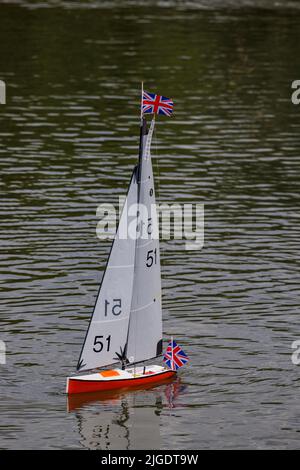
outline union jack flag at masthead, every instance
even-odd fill
[[[171,340],[168,345],[164,356],[164,361],[169,368],[173,370],[177,370],[189,361],[189,359],[185,353],[177,343],[173,340]]]
[[[147,92],[143,92],[142,99],[142,113],[145,114],[147,113],[164,115],[169,116],[172,114],[174,105],[173,100],[162,96]]]

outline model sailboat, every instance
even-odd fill
[[[176,371],[171,357],[171,368],[158,365],[137,366],[136,364],[162,355],[162,326],[161,283],[158,224],[155,206],[155,192],[150,149],[155,122],[153,118],[149,130],[143,112],[141,118],[139,160],[133,171],[127,195],[109,257],[90,323],[81,352],[77,368],[79,372],[84,371],[88,373],[67,378],[67,393],[70,394],[131,387],[158,382],[172,377]],[[162,114],[170,115],[173,101],[157,95],[142,93],[142,111],[160,114],[160,108],[168,110]],[[135,206],[136,210],[135,221],[128,224],[129,213]],[[121,367],[91,372],[92,370],[106,367],[118,363]],[[145,99],[152,100],[152,109]],[[131,233],[127,230],[130,224]]]

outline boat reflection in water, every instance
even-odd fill
[[[72,395],[68,397],[68,411],[74,413],[78,421],[79,433],[81,437],[80,442],[84,448],[108,450],[119,449],[161,449],[160,424],[160,415],[163,409],[176,407],[176,399],[185,387],[180,382],[180,378],[175,378],[167,381],[156,387],[137,389],[129,391],[125,390]]]

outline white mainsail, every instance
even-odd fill
[[[79,360],[77,370],[87,370],[108,365],[119,361],[119,357],[125,354],[133,286],[135,250],[136,240],[129,237],[124,238],[119,238],[119,230],[126,225],[128,218],[128,211],[132,206],[137,204],[138,191],[137,174],[136,169],[133,173],[131,181],[120,219],[119,227],[114,241],[112,247],[92,317]]]
[[[160,355],[162,351],[162,320],[161,297],[161,282],[158,225],[155,202],[154,183],[150,150],[155,121],[153,118],[148,134],[142,136],[142,150],[140,158],[139,185],[139,211],[138,226],[142,233],[136,243],[135,268],[132,303],[130,317],[127,350],[127,357],[132,363],[143,361]]]

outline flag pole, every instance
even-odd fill
[[[172,370],[174,370],[174,363],[173,348],[173,336],[171,336],[171,343],[172,357]]]
[[[143,84],[143,80],[141,83],[141,102],[140,115],[141,123],[142,125],[143,113],[142,109],[143,99],[143,91],[144,89]]]

